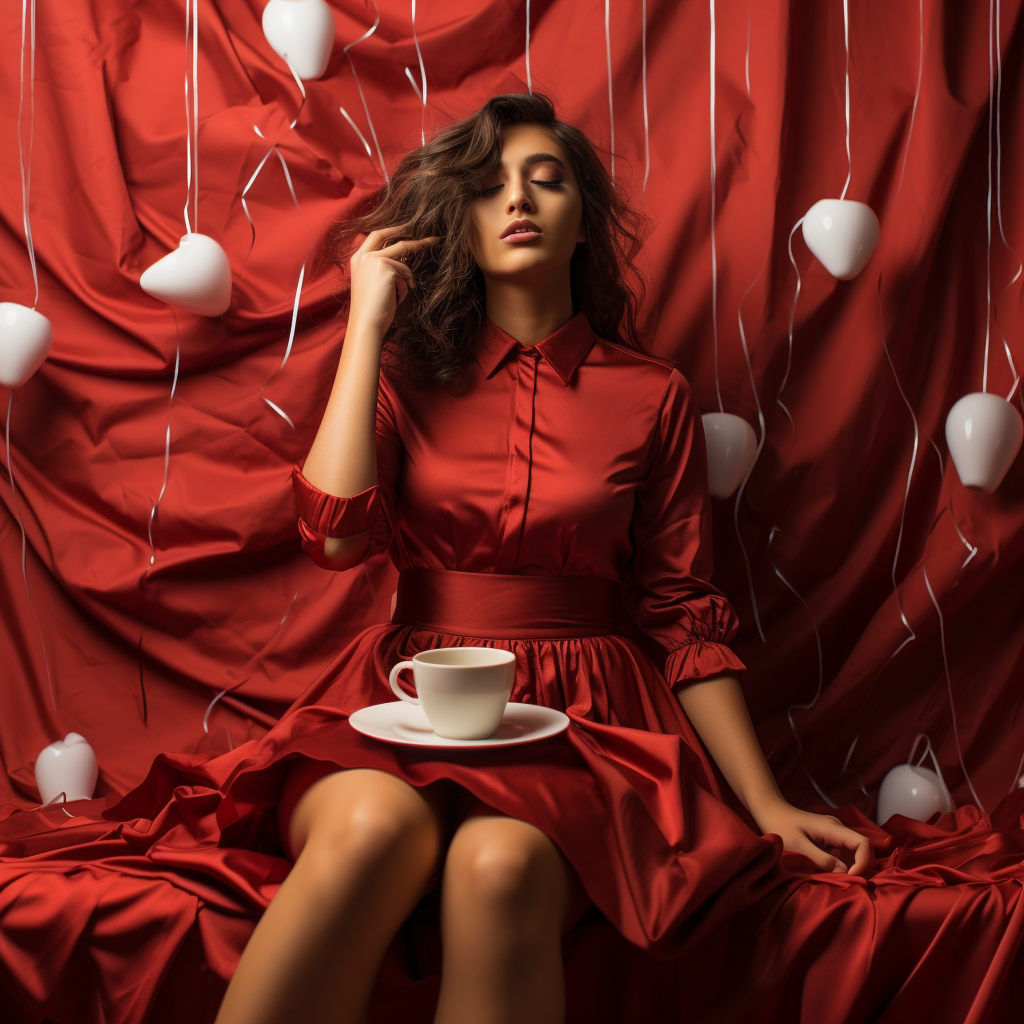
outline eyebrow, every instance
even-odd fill
[[[554,162],[565,170],[565,165],[562,160],[552,154],[544,152],[539,152],[527,156],[523,161],[523,166],[531,166],[534,164],[542,162]]]

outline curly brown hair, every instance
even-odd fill
[[[370,197],[362,213],[335,226],[329,242],[328,257],[345,272],[359,236],[386,226],[410,222],[406,237],[440,236],[443,242],[408,257],[419,288],[405,296],[385,337],[382,359],[389,375],[413,384],[444,383],[454,379],[472,356],[474,340],[485,316],[485,283],[471,251],[469,205],[477,196],[480,182],[500,167],[502,131],[512,125],[535,124],[549,131],[565,148],[581,190],[587,243],[579,245],[569,264],[573,312],[584,312],[597,336],[646,352],[637,331],[637,316],[645,295],[644,279],[636,265],[650,221],[632,206],[610,177],[593,143],[580,129],[557,118],[551,100],[541,93],[496,95],[474,113],[439,130],[432,139],[404,155],[389,182]]]

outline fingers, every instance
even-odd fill
[[[872,846],[870,840],[865,837],[861,837],[861,841],[857,846],[854,865],[850,869],[849,873],[855,875],[863,875],[868,868],[872,865],[874,859]]]
[[[408,289],[415,289],[417,286],[414,276],[410,268],[405,264],[395,259],[385,258],[385,262],[394,269],[400,278],[401,278]]]
[[[390,257],[394,257],[409,254],[432,245],[438,240],[440,236],[430,236],[425,238],[404,240],[392,243],[378,250],[378,254]]]
[[[846,871],[846,867],[841,860],[825,852],[808,839],[807,841],[799,844],[799,848],[795,851],[800,853],[808,858],[823,872],[837,873]]]
[[[365,252],[379,249],[390,238],[402,233],[412,222],[411,220],[399,224],[391,225],[371,231],[360,245],[356,251]]]
[[[839,820],[828,816],[824,820],[834,827],[825,827],[813,831],[809,830],[805,833],[814,841],[841,851],[854,850],[854,865],[848,869],[843,861],[817,850],[819,856],[810,857],[825,870],[861,875],[869,868],[873,860],[873,852],[870,840],[842,824]]]

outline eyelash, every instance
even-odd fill
[[[560,180],[537,180],[531,179],[531,183],[536,184],[555,189],[563,188],[563,182]],[[497,185],[481,191],[478,195],[487,196],[492,194],[503,186]]]

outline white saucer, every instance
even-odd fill
[[[486,739],[468,740],[449,739],[436,735],[430,725],[422,707],[399,700],[370,706],[357,711],[350,716],[349,721],[353,728],[367,736],[395,744],[441,748],[459,748],[502,747],[532,742],[553,736],[565,730],[569,723],[568,717],[560,711],[547,707],[522,703],[509,703],[495,735]]]

